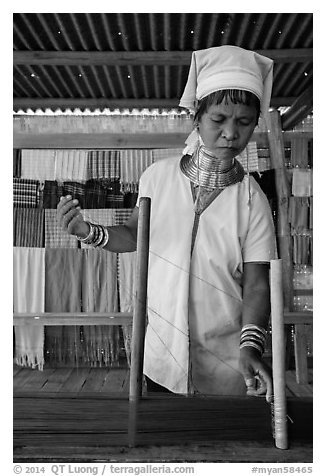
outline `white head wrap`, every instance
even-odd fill
[[[193,111],[197,101],[216,91],[226,89],[237,89],[249,91],[254,94],[259,98],[261,107],[261,112],[264,117],[267,114],[271,97],[273,74],[273,60],[257,53],[234,46],[224,45],[226,46],[214,47],[203,50],[193,51],[188,78],[179,106],[187,108]]]

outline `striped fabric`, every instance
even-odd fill
[[[181,159],[181,158],[183,154],[183,148],[176,148],[174,149],[153,149],[153,160],[154,162],[158,160],[174,157],[177,159]]]
[[[122,209],[114,210],[114,224],[117,225],[124,225],[131,215],[133,210],[132,208],[126,208]]]
[[[13,250],[13,290],[14,312],[23,313],[27,313],[31,312],[40,313],[44,312],[45,272],[44,249],[15,247]],[[15,326],[15,360],[17,365],[28,366],[42,370],[44,363],[44,325],[34,326],[23,325],[25,326]]]
[[[103,178],[114,179],[118,179],[120,176],[120,151],[116,150],[97,150],[93,151],[88,151],[87,164],[87,175],[88,179],[99,179]]]
[[[80,150],[76,149],[59,149],[55,150],[54,161],[54,179],[61,182],[68,181],[86,182],[87,178],[87,163],[88,151],[83,149]]]
[[[122,208],[124,205],[124,195],[120,191],[120,185],[119,181],[114,181],[106,179],[100,180],[91,180],[87,181],[86,185],[85,200],[84,208]]]
[[[89,207],[87,207],[86,198],[86,186],[84,183],[72,182],[65,182],[62,184],[58,184],[57,195],[57,204],[60,200],[60,196],[71,195],[74,199],[78,199],[79,203],[79,205],[83,208]]]
[[[40,180],[55,180],[55,150],[49,149],[22,149],[21,166],[21,178]]]
[[[83,252],[79,249],[59,249],[47,248],[45,251],[45,312],[81,312],[82,308],[81,302],[82,298],[81,292],[82,286]],[[61,365],[77,365],[82,363],[82,346],[80,336],[81,331],[80,326],[47,326],[45,329],[45,343],[46,353],[45,358],[47,363],[54,366]]]
[[[14,207],[26,207],[30,208],[39,206],[40,198],[40,182],[37,180],[17,178],[13,178],[13,201]]]
[[[152,150],[142,149],[144,150],[139,149],[137,150],[121,150],[121,174],[120,178],[121,184],[121,192],[131,192],[138,193],[138,186],[140,177],[145,170],[154,162]]]
[[[119,292],[120,312],[133,312],[133,306],[135,294],[134,288],[136,265],[136,252],[131,253],[122,253],[118,255],[118,276]],[[132,324],[128,325],[122,326],[125,350],[128,364],[130,365],[131,355]]]
[[[60,228],[57,219],[57,214],[56,210],[50,209],[44,210],[45,214],[45,248],[78,248],[78,241],[76,237],[69,234]]]
[[[13,219],[13,244],[17,247],[44,247],[44,210],[32,208],[14,208],[13,211],[14,216]]]
[[[21,150],[19,149],[13,149],[13,177],[21,177]]]
[[[55,181],[49,181],[45,180],[44,183],[43,189],[41,190],[40,199],[40,206],[47,209],[52,209],[56,208],[59,201],[59,196],[58,183]]]
[[[247,146],[236,158],[241,164],[243,167],[245,171],[254,172],[259,170],[258,159],[257,146],[256,142],[249,142]]]
[[[83,255],[82,305],[84,312],[114,312],[118,310],[117,277],[117,255],[100,249],[84,249]],[[83,357],[84,361],[92,366],[111,365],[118,362],[119,354],[119,326],[83,326]]]

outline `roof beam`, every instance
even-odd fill
[[[142,98],[138,99],[130,98],[116,99],[96,98],[92,99],[50,98],[45,99],[39,98],[13,98],[13,111],[31,109],[33,110],[38,109],[72,109],[77,108],[82,110],[86,109],[107,108],[113,109],[117,108],[121,109],[126,108],[130,109],[135,108],[177,108],[179,103],[179,98],[163,99],[150,99]],[[291,106],[296,98],[290,97],[277,97],[272,98],[271,105],[273,107]]]
[[[13,61],[14,65],[79,65],[113,65],[117,66],[126,65],[190,65],[192,51],[150,51],[130,52],[120,51],[118,52],[96,51],[13,51]],[[312,61],[313,57],[313,48],[301,48],[303,49],[257,50],[257,52],[272,59],[277,63],[306,62]]]
[[[282,130],[287,130],[291,129],[295,126],[305,118],[312,112],[313,106],[313,86],[311,85],[294,101],[292,105],[281,117]]]

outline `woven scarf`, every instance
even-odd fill
[[[138,193],[139,181],[140,177],[145,170],[154,162],[152,151],[146,149],[142,150],[122,150],[121,153],[121,190],[123,193],[128,192]]]
[[[13,149],[13,177],[15,177],[19,178],[21,175],[21,150],[19,149]]]
[[[13,245],[19,247],[44,247],[44,210],[33,208],[13,208],[13,212],[14,216],[13,221]]]
[[[87,181],[86,185],[85,208],[123,208],[124,200],[124,196],[120,190],[120,182],[117,180],[114,181],[109,179],[102,179],[100,180],[91,180]]]
[[[83,254],[82,250],[76,249],[61,249],[45,248],[45,312],[81,312],[82,308],[81,304],[82,300],[81,289],[82,291],[82,274]],[[82,364],[82,348],[80,336],[80,326],[47,326],[45,332],[46,352],[46,358],[49,364],[74,366]]]
[[[44,209],[45,217],[45,248],[78,248],[78,241],[76,237],[69,234],[60,227],[58,222],[57,215],[57,211],[52,209]]]
[[[136,252],[131,253],[123,253],[118,255],[118,282],[119,292],[120,312],[133,312],[133,306],[135,293],[134,286],[135,282],[136,260]],[[123,326],[122,325],[124,344],[128,365],[130,365],[131,357],[132,324]]]
[[[98,249],[85,249],[83,252],[83,261],[82,300],[83,312],[116,312],[118,308],[117,279],[117,254]],[[94,326],[88,325],[83,327],[83,362],[92,366],[111,366],[118,363],[120,346],[119,337],[119,326]]]
[[[22,149],[21,165],[21,178],[43,180],[55,180],[55,150],[49,149]]]
[[[59,149],[55,150],[54,159],[54,179],[62,182],[66,181],[70,181],[85,182],[87,179],[87,163],[88,151],[83,149],[80,150],[76,149]]]
[[[45,270],[45,264],[44,260],[45,250],[40,248],[25,248],[15,247],[13,250],[13,284],[14,312],[23,313],[44,313]],[[44,365],[44,354],[43,350],[44,338],[44,326],[40,325],[38,326],[27,325],[23,326],[15,326],[15,362],[19,365],[24,366],[28,366],[42,370]]]
[[[24,207],[35,208],[39,206],[40,198],[40,182],[37,180],[28,179],[14,178],[13,181],[13,201],[14,207]]]
[[[89,151],[87,159],[87,175],[88,179],[100,179],[105,178],[113,180],[120,178],[120,151],[112,150],[105,151],[101,150],[97,150],[95,151]]]

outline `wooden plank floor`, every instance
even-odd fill
[[[72,393],[76,394],[93,393],[117,393],[123,395],[127,395],[129,390],[129,369],[125,368],[53,368],[40,371],[34,369],[14,366],[13,379],[13,385],[14,395],[33,393]]]
[[[128,394],[129,388],[129,370],[125,368],[51,368],[42,371],[34,370],[29,368],[19,367],[15,365],[13,372],[13,382],[14,394],[31,392],[52,393],[89,393],[93,392],[108,393],[118,393],[124,395]],[[309,384],[297,384],[294,370],[289,370],[286,372],[287,396],[308,397],[313,395],[313,384],[312,369],[309,369]]]
[[[139,432],[142,447],[129,448],[127,435],[128,413],[129,370],[125,368],[48,368],[41,371],[14,366],[14,462],[95,461],[99,460],[116,462],[137,461],[147,462],[158,461],[265,462],[312,462],[312,432],[311,427],[312,415],[312,384],[303,391],[297,388],[294,372],[287,374],[288,414],[295,423],[290,429],[291,448],[286,451],[275,449],[271,434],[270,410],[263,398],[255,402],[255,410],[251,411],[252,399],[248,397],[241,402],[231,397],[221,413],[210,398],[199,401],[193,406],[194,399],[172,395],[173,405],[167,412],[162,410],[159,400],[160,396],[156,398],[145,397],[139,408]],[[239,420],[234,418],[234,412],[249,416],[239,429]],[[223,441],[208,441],[216,438],[216,434],[223,435]],[[256,441],[247,442],[248,435]],[[267,425],[259,429],[262,421]],[[298,434],[305,437],[298,441]],[[233,436],[237,426],[237,438]],[[294,399],[295,406],[290,402]]]

